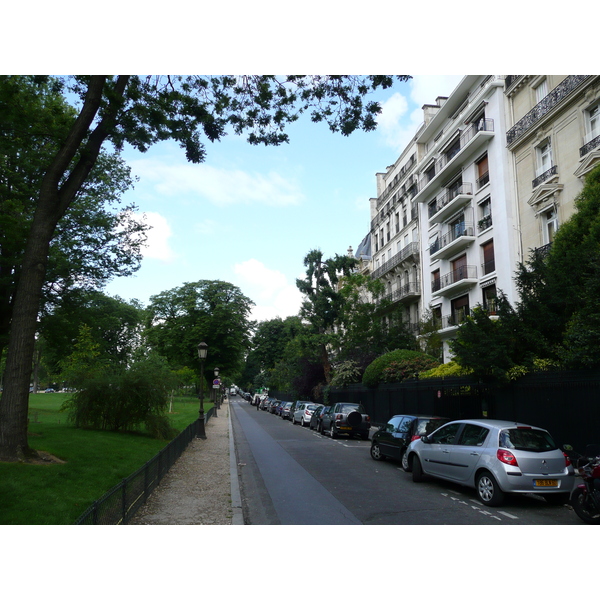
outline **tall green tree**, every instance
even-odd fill
[[[242,76],[145,77],[124,75],[113,77],[98,75],[73,77],[69,88],[81,98],[81,106],[66,135],[60,135],[58,149],[43,171],[35,211],[22,260],[22,274],[16,290],[4,380],[4,390],[0,403],[0,459],[13,460],[31,453],[27,440],[28,387],[30,378],[37,316],[47,269],[50,244],[59,221],[66,214],[97,162],[105,141],[120,149],[126,142],[143,152],[159,140],[172,139],[179,143],[191,162],[201,162],[205,156],[203,137],[211,142],[223,138],[229,127],[236,135],[247,134],[251,144],[278,144],[288,141],[284,127],[307,111],[314,122],[325,121],[331,130],[347,135],[358,129],[373,130],[380,107],[377,103],[363,101],[371,90],[392,86],[391,76]]]
[[[326,384],[331,383],[331,365],[327,346],[330,341],[329,336],[340,326],[344,304],[344,298],[339,289],[340,280],[350,275],[358,263],[356,259],[347,255],[336,255],[332,258],[324,258],[321,250],[312,250],[304,257],[304,265],[306,269],[306,279],[296,279],[296,285],[305,298],[301,306],[300,316],[310,323],[315,345],[318,345]]]
[[[172,368],[189,367],[199,373],[200,367],[196,349],[200,342],[208,343],[208,353],[205,366],[206,381],[212,380],[214,367],[219,367],[223,375],[233,379],[241,373],[244,357],[250,346],[250,337],[253,326],[250,315],[253,302],[243,294],[239,288],[227,282],[201,280],[178,287],[151,297],[147,312],[146,340],[150,347],[168,360]]]

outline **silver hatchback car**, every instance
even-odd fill
[[[574,471],[567,457],[556,445],[549,433],[543,429],[515,422],[494,420],[461,420],[448,423],[430,434],[412,442],[406,452],[412,468],[413,481],[418,482],[426,475],[455,482],[475,489],[482,503],[489,506],[499,506],[507,493],[529,493],[542,494],[549,502],[559,504],[566,503],[575,484]]]

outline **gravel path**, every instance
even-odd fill
[[[194,439],[165,476],[160,484],[130,522],[134,525],[220,525],[243,524],[237,470],[229,410],[229,405],[227,400],[222,406],[217,417],[211,417],[206,426],[206,440]]]

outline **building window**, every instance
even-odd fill
[[[460,135],[452,143],[445,152],[446,161],[448,162],[461,150]]]
[[[596,104],[596,106],[586,111],[586,135],[584,139],[584,143],[588,143],[600,135],[600,104]]]
[[[546,211],[542,214],[543,224],[543,241],[544,245],[552,243],[554,239],[555,234],[558,228],[558,219],[557,212],[555,208]]]
[[[378,234],[375,234],[375,251],[377,252],[379,249],[379,241]]]
[[[478,190],[489,182],[489,172],[488,159],[487,154],[476,162],[477,170],[477,179],[476,184]]]
[[[542,99],[547,96],[548,92],[548,89],[547,80],[545,79],[534,88],[536,96],[536,101],[537,103],[541,102]]]
[[[468,277],[467,260],[466,253],[455,260],[451,261],[452,275],[452,282],[455,283]]]
[[[465,319],[469,314],[469,298],[467,294],[461,297],[452,300],[451,305],[451,314],[450,325],[460,325]]]
[[[390,226],[389,221],[386,225],[386,234],[387,234],[386,238],[386,242],[389,242],[391,238],[390,230]]]
[[[395,232],[396,234],[399,233],[400,229],[400,217],[399,213],[396,213],[395,218]]]
[[[434,293],[440,290],[441,289],[440,270],[438,269],[434,271],[433,271],[431,275],[432,275],[432,292]]]
[[[493,240],[490,241],[482,245],[483,261],[483,274],[487,275],[495,271],[495,267],[494,248]]]
[[[537,155],[537,164],[536,177],[540,178],[539,177],[543,174],[550,170],[552,166],[552,150],[551,143],[550,139],[548,139],[536,148]]]
[[[483,289],[483,307],[486,312],[491,315],[495,315],[497,312],[497,291],[495,285],[490,285]]]
[[[491,198],[488,198],[479,204],[479,211],[478,230],[481,232],[487,229],[492,226]]]
[[[435,163],[432,163],[430,167],[425,171],[425,175],[426,181],[427,182],[431,181],[435,176]]]

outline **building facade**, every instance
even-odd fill
[[[583,187],[585,175],[600,162],[600,76],[562,75],[525,75],[506,77],[505,93],[508,119],[507,143],[513,175],[513,193],[518,207],[518,228],[520,235],[520,260],[526,261],[532,251],[543,251],[552,241],[556,231],[575,211],[574,201]]]

